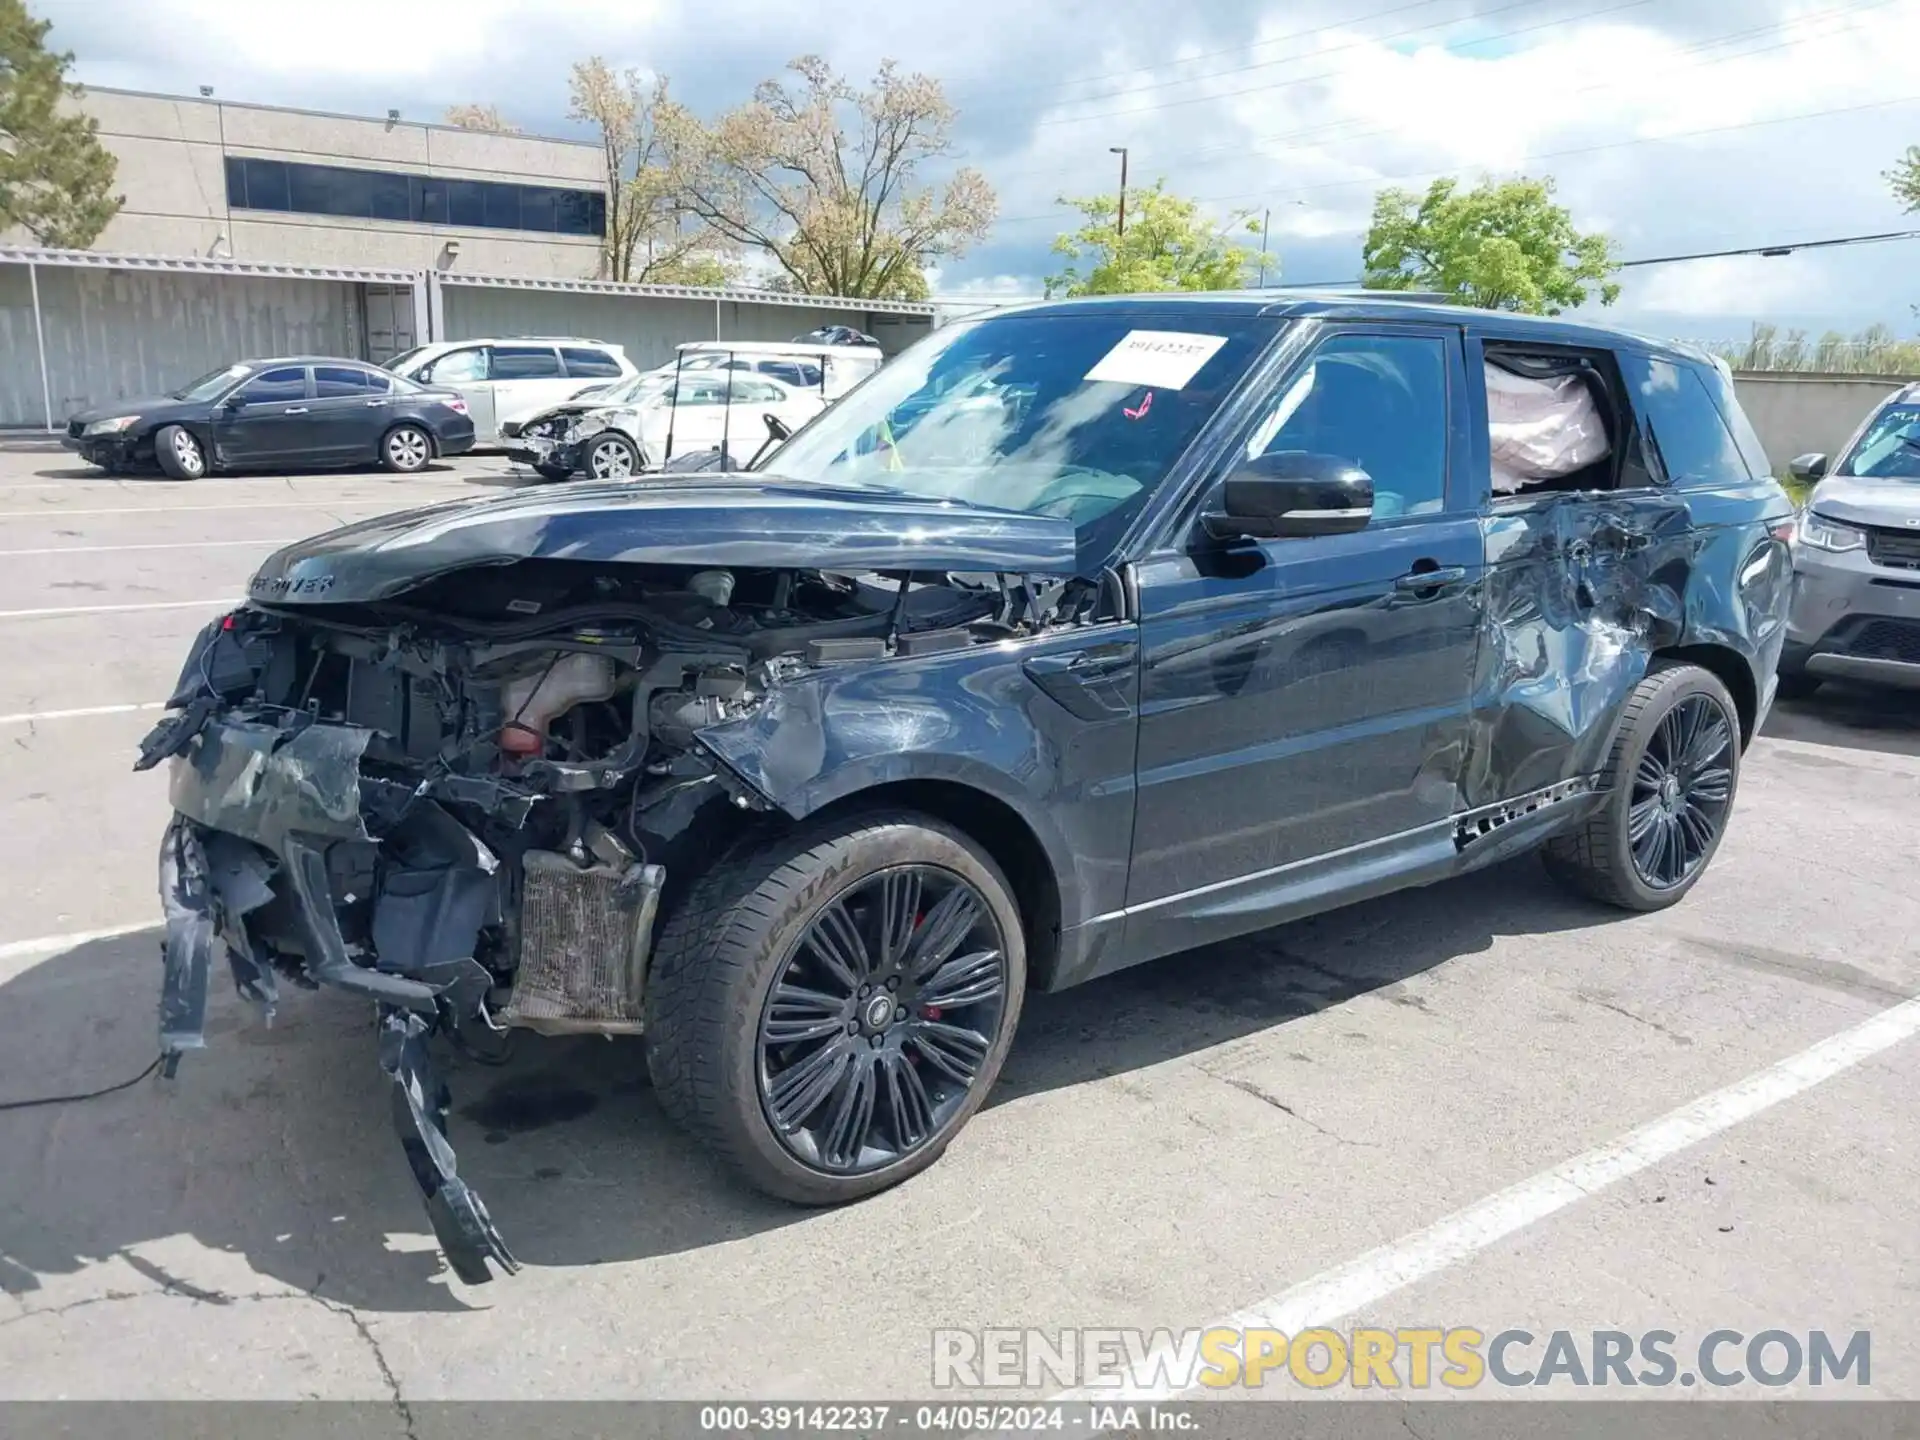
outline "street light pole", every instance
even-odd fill
[[[1263,210],[1263,221],[1261,231],[1262,236],[1260,254],[1258,288],[1264,288],[1267,269],[1268,237],[1268,230],[1270,222],[1270,208]]]
[[[1110,147],[1110,152],[1120,156],[1120,183],[1117,222],[1117,237],[1124,237],[1126,212],[1125,207],[1127,184],[1128,147]]]

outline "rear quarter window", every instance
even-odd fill
[[[1699,372],[1714,399],[1723,420],[1732,436],[1752,478],[1770,477],[1775,472],[1763,442],[1741,406],[1734,381],[1716,367],[1708,367]]]
[[[1735,438],[1701,375],[1695,367],[1637,355],[1625,355],[1621,359],[1633,391],[1634,404],[1646,422],[1670,486],[1684,488],[1745,483],[1754,478]]]

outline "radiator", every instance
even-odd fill
[[[583,869],[563,854],[532,850],[524,855],[518,968],[505,1023],[549,1034],[585,1033],[636,1034],[642,1030],[644,974],[664,871],[659,865],[594,865]]]

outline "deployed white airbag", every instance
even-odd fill
[[[1610,450],[1606,430],[1589,386],[1577,374],[1542,380],[1520,376],[1491,363],[1484,365],[1490,426],[1492,486],[1495,493],[1512,494],[1531,484],[1573,473],[1606,457]]]

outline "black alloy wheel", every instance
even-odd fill
[[[1728,828],[1737,795],[1744,737],[1734,698],[1720,677],[1695,663],[1656,657],[1622,708],[1608,755],[1597,778],[1596,805],[1577,823],[1550,836],[1542,851],[1547,870],[1572,890],[1614,906],[1645,913],[1676,905],[1704,874]]]
[[[758,1089],[766,1118],[787,1153],[809,1169],[842,1177],[896,1166],[946,1132],[982,1080],[984,1064],[1001,1030],[1010,987],[1005,940],[989,905],[969,880],[940,866],[908,863],[873,872],[824,905],[808,924],[780,966],[761,1012],[758,1035]]]
[[[1633,775],[1627,835],[1638,877],[1652,889],[1669,890],[1687,882],[1706,861],[1724,827],[1732,797],[1734,774],[1729,758],[1737,742],[1736,723],[1712,694],[1698,691],[1675,702],[1653,729]]]

